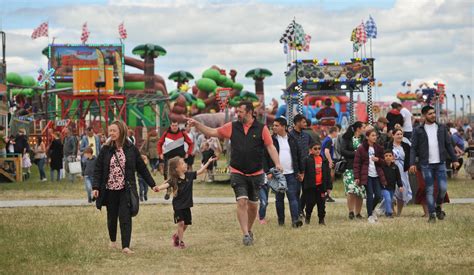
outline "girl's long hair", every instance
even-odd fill
[[[356,130],[357,129],[362,127],[363,125],[364,124],[360,121],[358,121],[356,122],[350,126],[348,128],[344,134],[343,133],[343,138],[347,140],[349,140],[353,137]]]
[[[117,144],[123,146],[126,144],[127,140],[128,127],[127,126],[124,121],[119,120],[115,120],[109,125],[115,125],[118,127],[119,131],[119,136],[117,141],[115,141],[109,140],[106,144],[112,147],[118,148]]]
[[[178,185],[179,175],[177,171],[177,168],[180,162],[181,158],[182,157],[177,156],[172,158],[168,161],[168,184],[172,187],[173,193],[173,197],[176,197],[178,190]]]

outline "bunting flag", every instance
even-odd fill
[[[357,43],[357,28],[354,28],[352,31],[350,39],[351,42]]]
[[[36,39],[40,37],[47,37],[49,36],[48,29],[48,22],[45,22],[41,24],[35,29],[34,30],[31,36],[32,39]]]
[[[307,34],[305,36],[305,45],[303,47],[303,51],[304,51],[308,52],[310,48],[311,36]]]
[[[365,44],[367,41],[367,35],[365,29],[364,23],[363,22],[357,27],[356,36],[356,37],[359,43],[361,44]]]
[[[127,37],[127,32],[124,26],[124,25],[123,21],[118,27],[119,34],[121,39],[126,39]]]
[[[99,75],[98,80],[100,82],[105,82],[104,62],[104,56],[101,51],[100,49],[96,49],[97,60],[98,70]]]
[[[375,22],[373,18],[369,15],[369,19],[366,22],[366,26],[365,24],[366,29],[366,33],[368,38],[372,38],[376,39],[377,37],[377,27]]]
[[[82,31],[81,38],[82,43],[85,44],[87,41],[89,37],[90,33],[88,30],[87,23],[88,22],[85,22],[82,27]]]
[[[280,39],[280,43],[287,44],[291,44],[289,43],[293,42],[295,29],[295,21],[293,20],[287,27],[285,31]]]

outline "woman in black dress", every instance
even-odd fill
[[[54,181],[54,172],[56,169],[57,173],[57,177],[56,178],[58,182],[60,179],[60,171],[63,167],[63,145],[60,138],[60,133],[55,131],[54,135],[54,139],[50,145],[48,151],[48,156],[50,159],[50,169],[51,181]]]

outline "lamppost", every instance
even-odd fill
[[[472,112],[472,106],[471,99],[470,95],[467,95],[467,97],[469,101],[469,123],[471,122]]]
[[[454,93],[452,96],[454,100],[454,121],[456,121],[456,117],[457,113],[456,108],[456,97]]]
[[[461,107],[462,106],[461,112],[462,110],[462,124],[464,121],[464,109],[465,107],[464,102],[464,98],[462,94],[460,96],[462,103]]]
[[[445,120],[446,124],[449,120],[449,113],[448,100],[448,96],[446,92],[444,99],[446,104],[446,122]]]

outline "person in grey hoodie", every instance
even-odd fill
[[[94,179],[94,172],[96,160],[96,158],[93,154],[93,149],[90,147],[86,147],[83,152],[84,160],[84,185],[87,193],[88,203],[92,203],[92,186]]]
[[[69,163],[72,162],[76,161],[77,152],[78,144],[78,140],[74,135],[71,128],[67,128],[64,130],[65,135],[63,149],[63,154],[65,166],[65,170],[68,175],[70,181],[73,182],[74,180],[74,175],[70,174],[69,171]]]

